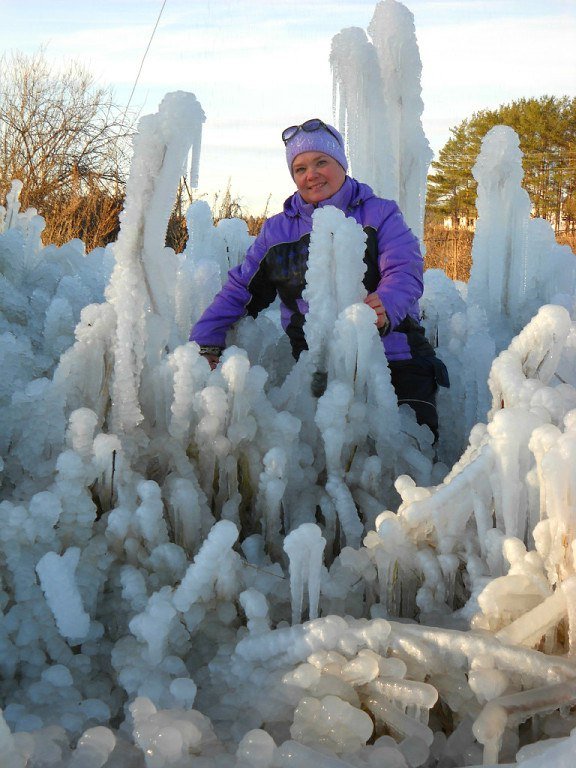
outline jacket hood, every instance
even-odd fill
[[[316,205],[304,201],[299,192],[296,192],[285,201],[284,206],[284,212],[288,217],[293,218],[300,216],[305,219],[310,219],[317,207],[334,206],[344,212],[363,203],[370,198],[375,196],[371,187],[348,176],[347,175],[341,188],[331,197],[322,201]]]

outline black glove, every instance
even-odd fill
[[[318,398],[322,396],[326,390],[327,386],[327,372],[319,370],[314,372],[311,381],[311,391],[314,397]]]

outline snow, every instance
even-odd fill
[[[502,126],[486,135],[476,166],[479,216],[470,286],[454,285],[442,272],[427,272],[423,305],[427,334],[450,369],[452,388],[439,393],[441,436],[438,446],[406,407],[398,408],[362,282],[363,231],[332,208],[315,213],[307,292],[309,352],[293,365],[275,306],[232,330],[222,364],[212,372],[187,332],[251,240],[242,221],[213,224],[206,205],[196,202],[187,213],[191,240],[181,256],[164,247],[163,233],[181,170],[190,159],[197,170],[204,112],[192,94],[175,93],[140,122],[119,241],[88,254],[77,240],[59,248],[40,243],[43,221],[35,211],[19,211],[17,181],[0,216],[0,347],[5,374],[0,385],[0,662],[2,767],[134,768],[194,765],[200,768],[394,766],[572,765],[576,748],[575,585],[576,343],[573,254],[556,244],[547,223],[530,219],[516,136]],[[411,14],[394,0],[377,5],[368,41],[361,29],[334,40],[332,59],[340,90],[340,113],[347,122],[353,174],[368,163],[379,143],[361,132],[379,115],[390,167],[402,191],[401,202],[418,230],[428,149],[420,126],[419,61]],[[374,88],[353,94],[360,66]],[[318,371],[326,377],[326,392],[313,394],[310,384]],[[393,94],[401,94],[406,110],[387,115]]]

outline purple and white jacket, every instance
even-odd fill
[[[191,331],[190,339],[202,346],[225,348],[227,331],[241,318],[247,315],[255,316],[273,302],[277,295],[280,299],[282,324],[291,341],[294,358],[307,348],[304,332],[305,317],[307,306],[301,295],[305,287],[308,252],[314,205],[305,203],[297,191],[285,202],[283,212],[268,219],[240,265],[228,271],[228,280]],[[387,360],[393,361],[434,354],[419,323],[418,301],[423,292],[423,261],[418,241],[405,222],[397,203],[377,197],[369,186],[346,176],[344,184],[334,196],[317,204],[335,206],[361,224],[367,234],[367,245],[364,259],[367,266],[364,284],[369,293],[377,291],[390,321],[390,330],[382,337]]]

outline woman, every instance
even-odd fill
[[[307,348],[304,331],[307,306],[301,295],[305,287],[308,252],[313,213],[316,207],[331,205],[338,208],[361,224],[367,234],[365,286],[368,292],[365,302],[373,308],[399,403],[408,403],[415,411],[418,421],[429,425],[436,438],[438,426],[435,402],[437,383],[448,386],[446,369],[436,357],[420,326],[418,302],[423,290],[423,262],[418,241],[406,224],[396,203],[375,196],[370,187],[346,175],[348,166],[342,136],[334,127],[316,118],[285,129],[282,134],[288,167],[298,190],[284,203],[284,211],[268,219],[240,265],[230,270],[227,282],[193,328],[189,339],[199,343],[200,351],[214,369],[225,346],[226,334],[233,324],[247,314],[254,317],[278,296],[281,303],[282,325],[289,337],[295,359]]]

